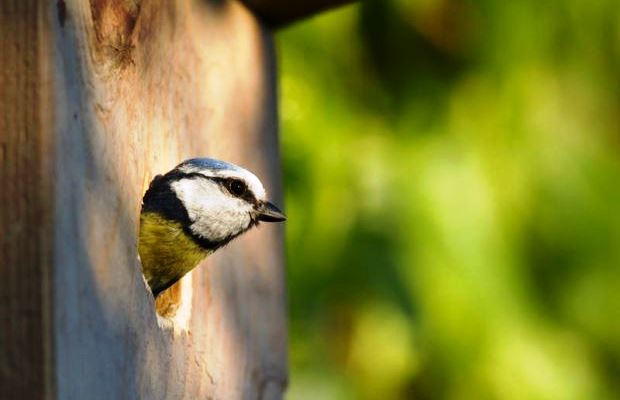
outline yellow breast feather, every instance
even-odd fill
[[[168,220],[157,213],[151,212],[141,213],[140,222],[140,230],[138,250],[141,259],[144,275],[149,285],[155,293],[166,289],[177,281],[188,272],[198,265],[210,252],[201,247],[189,236],[184,232],[180,223]]]

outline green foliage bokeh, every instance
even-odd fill
[[[280,73],[282,149],[286,191],[291,380],[288,399],[620,399],[620,8],[615,0],[567,0],[502,2],[483,0],[373,0],[341,9],[292,26],[277,34]]]

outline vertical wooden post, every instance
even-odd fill
[[[0,399],[280,399],[287,382],[285,298],[281,226],[267,225],[251,231],[211,257],[180,282],[177,313],[169,319],[159,317],[142,276],[136,248],[141,198],[152,177],[193,156],[211,156],[240,164],[257,173],[274,199],[281,198],[277,129],[274,50],[271,32],[241,2],[230,0],[2,0],[0,10]],[[285,16],[300,17],[299,6],[288,12],[284,1],[247,2],[268,21],[276,10],[278,23],[286,23]],[[304,13],[325,6],[325,0],[304,1]]]
[[[151,178],[187,158],[207,155],[241,164],[257,172],[276,197],[279,192],[274,56],[271,35],[242,4],[231,1],[157,1],[67,0],[53,25],[56,116],[56,194],[54,263],[54,335],[56,395],[60,398],[244,398],[260,398],[268,391],[279,398],[286,384],[286,333],[281,228],[264,226],[216,254],[181,282],[180,309],[170,321],[156,317],[153,301],[144,284],[135,248],[141,198]]]
[[[53,151],[50,135],[53,122],[49,96],[47,21],[37,0],[8,0],[0,2],[0,393],[0,399],[32,398],[37,399],[50,397],[52,389],[51,369],[52,341],[50,278],[52,259],[51,217],[54,204],[51,173]]]
[[[232,1],[214,2],[191,0],[164,1],[60,0],[54,2],[10,0],[0,4],[1,97],[0,146],[2,223],[1,260],[0,398],[102,398],[194,399],[201,398],[280,398],[286,383],[286,334],[281,227],[262,226],[214,256],[182,282],[179,314],[168,320],[156,316],[152,297],[144,285],[135,246],[141,197],[152,176],[166,171],[185,158],[208,155],[236,162],[257,172],[276,198],[280,195],[277,133],[274,56],[271,35],[243,5]]]

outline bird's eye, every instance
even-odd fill
[[[246,191],[247,189],[246,185],[242,182],[238,180],[230,180],[227,185],[227,187],[231,194],[232,194],[239,197],[243,195]]]

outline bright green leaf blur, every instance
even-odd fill
[[[373,0],[350,6],[295,25],[277,35],[281,77],[281,127],[286,190],[291,379],[288,399],[620,399],[620,7],[616,0],[491,1],[487,0]]]

